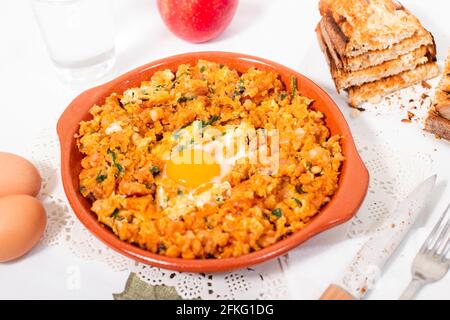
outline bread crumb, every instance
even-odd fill
[[[431,89],[432,87],[428,82],[424,80],[421,84],[422,86],[423,87],[427,89]]]

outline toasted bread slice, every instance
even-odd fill
[[[419,30],[423,28],[418,19],[396,1],[392,0],[320,0],[319,5],[320,12],[326,21],[325,26],[327,34],[329,35],[334,47],[340,56],[354,57],[372,50],[381,50],[389,48],[405,39],[412,37]]]
[[[372,82],[410,70],[414,69],[419,65],[431,61],[435,58],[428,54],[428,50],[426,46],[423,46],[411,52],[401,56],[394,60],[387,61],[379,65],[365,69],[360,70],[353,72],[348,72],[342,71],[336,68],[332,75],[336,83],[336,87],[340,90],[355,86],[363,85],[365,83]]]
[[[429,113],[427,118],[425,121],[425,130],[436,135],[437,136],[446,139],[450,141],[450,120],[447,119],[443,117],[434,109],[432,109]]]
[[[443,117],[450,120],[450,48],[449,50],[449,54],[447,58],[443,74],[435,94],[435,108],[438,113]]]
[[[435,60],[435,55],[434,46],[427,47],[423,46],[414,51],[402,56],[397,59],[385,62],[377,66],[353,72],[346,72],[339,69],[334,62],[332,51],[326,44],[319,25],[316,29],[317,36],[320,46],[325,56],[330,67],[330,71],[334,80],[337,91],[366,83],[375,81],[416,68],[416,66]]]
[[[439,73],[439,69],[436,62],[428,62],[428,63],[421,65],[414,69],[389,77],[373,82],[354,87],[348,89],[349,102],[350,106],[355,107],[367,101],[374,103],[378,103],[382,97],[391,93],[410,86],[420,82],[426,80],[436,77]]]
[[[324,18],[319,22],[319,28],[323,38],[327,46],[330,50],[331,55],[337,68],[345,71],[346,72],[351,72],[369,68],[397,58],[402,55],[404,55],[421,47],[422,46],[433,46],[429,48],[434,50],[434,55],[436,54],[434,40],[431,34],[423,28],[416,32],[413,36],[393,45],[391,48],[381,50],[369,51],[361,55],[354,57],[347,57],[345,56],[341,57],[334,48],[331,39],[326,31]]]
[[[316,33],[319,45],[323,53],[330,70],[330,73],[333,74],[337,72],[337,68],[333,58],[331,52],[325,42],[320,28],[320,22],[316,28]],[[336,82],[334,81],[336,88],[337,91],[340,92],[339,91],[336,85]]]

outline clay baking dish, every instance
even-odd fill
[[[318,233],[349,220],[357,211],[366,195],[369,179],[368,172],[357,151],[349,128],[343,116],[335,103],[320,87],[304,76],[288,68],[276,63],[255,57],[241,54],[221,52],[198,52],[178,55],[159,60],[145,65],[131,71],[105,84],[88,90],[79,95],[67,108],[58,120],[57,129],[61,146],[61,172],[64,189],[72,209],[85,227],[106,244],[118,252],[143,263],[172,270],[196,272],[214,272],[235,269],[257,264],[285,253]],[[243,73],[252,66],[265,70],[270,70],[280,74],[283,82],[289,85],[293,76],[297,77],[299,92],[304,95],[315,100],[313,108],[322,112],[326,117],[326,124],[333,134],[339,134],[342,138],[341,142],[344,155],[346,159],[343,164],[338,190],[332,199],[310,223],[303,229],[267,248],[236,258],[196,260],[189,260],[178,258],[171,258],[149,252],[134,245],[119,240],[110,229],[97,221],[96,215],[90,211],[90,204],[79,192],[79,182],[78,178],[81,168],[80,162],[82,157],[76,146],[74,135],[78,130],[80,121],[90,119],[89,110],[94,104],[102,104],[105,98],[114,92],[121,93],[128,88],[140,85],[141,81],[149,79],[154,72],[164,69],[176,70],[179,64],[196,64],[198,59],[204,59],[224,64]]]

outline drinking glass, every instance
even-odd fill
[[[88,83],[102,78],[111,73],[115,63],[114,18],[112,0],[31,0],[36,17],[50,57],[56,68],[57,73],[63,81],[75,84]]]

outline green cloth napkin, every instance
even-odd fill
[[[181,296],[176,291],[175,287],[162,285],[150,285],[142,280],[134,273],[130,273],[123,292],[119,293],[113,295],[114,300],[182,300]]]

